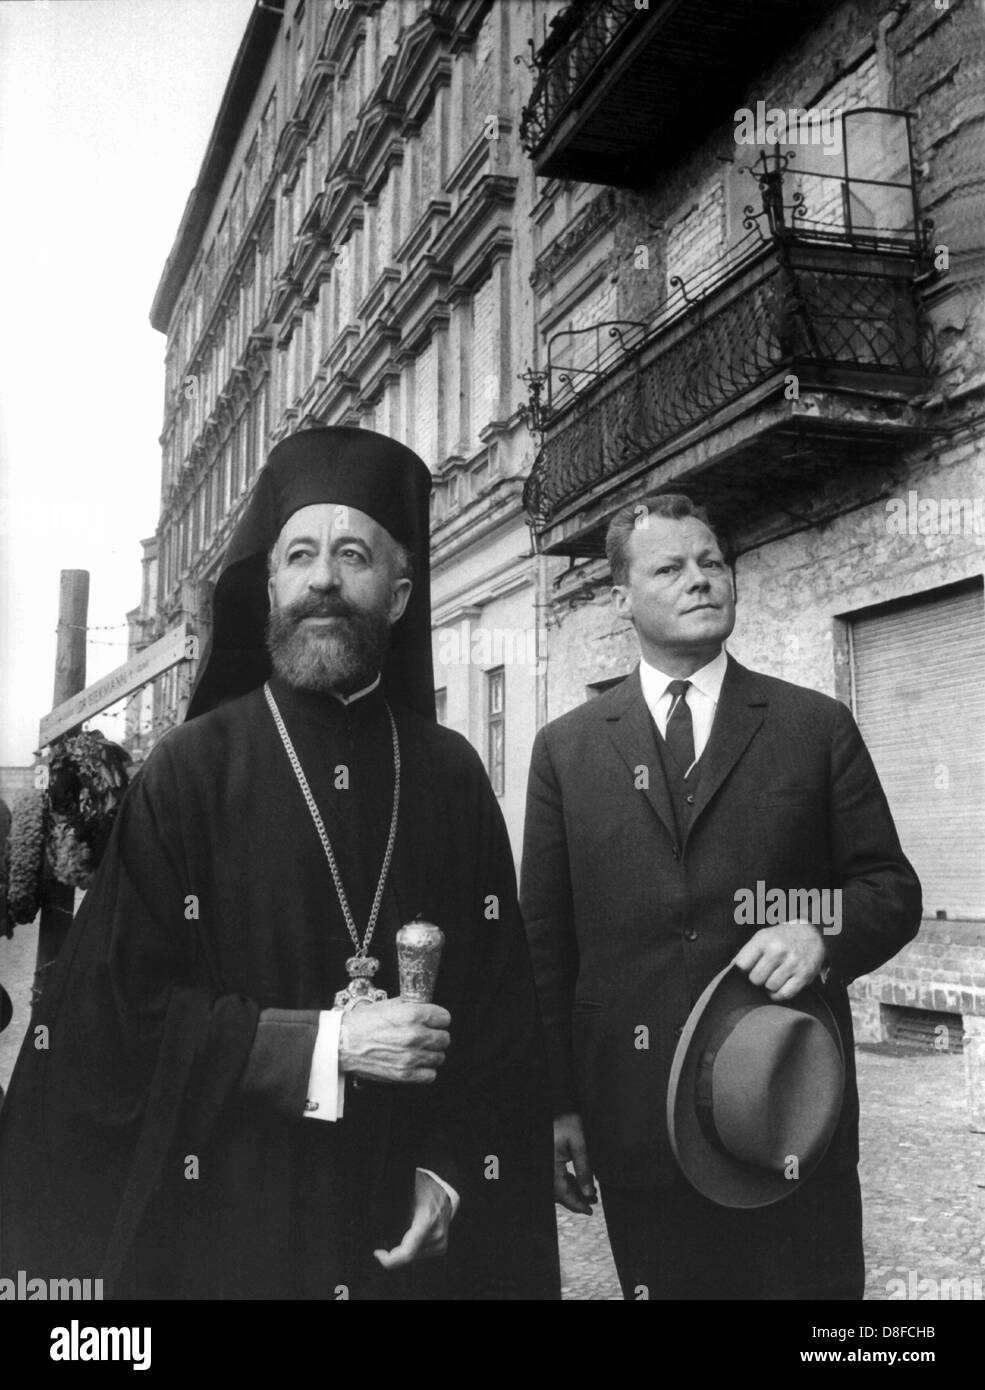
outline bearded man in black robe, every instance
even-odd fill
[[[38,1277],[103,1277],[106,1296],[176,1298],[558,1298],[559,1281],[551,1183],[552,1147],[540,1030],[505,824],[479,758],[466,740],[434,722],[428,570],[428,469],[405,447],[370,431],[334,427],[301,431],[275,446],[228,548],[214,596],[213,628],[184,723],[160,740],[128,792],[103,861],[42,995],[0,1116],[0,1272]],[[394,935],[417,917],[441,926],[446,940],[432,1004],[400,1001]],[[351,1003],[368,978],[388,998]]]

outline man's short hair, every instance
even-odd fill
[[[391,537],[395,550],[395,561],[397,569],[397,578],[402,579],[414,579],[414,563],[413,556],[408,546],[401,542],[397,541]],[[277,569],[278,561],[278,541],[271,547],[267,557],[267,567],[268,577],[272,577]]]
[[[726,551],[724,539],[710,520],[704,508],[696,504],[684,494],[668,493],[646,496],[621,508],[613,515],[606,533],[606,552],[613,584],[624,585],[628,579],[630,563],[628,544],[634,532],[645,527],[651,516],[674,521],[692,517],[708,527],[725,557]]]

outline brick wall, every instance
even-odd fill
[[[606,330],[595,333],[583,331],[601,323],[618,318],[618,293],[616,284],[607,276],[594,290],[576,305],[571,315],[569,324],[574,336],[560,339],[554,349],[559,361],[575,370],[575,385],[585,385],[585,379],[577,376],[579,369],[591,369],[600,354],[612,349],[614,341],[607,337]],[[554,390],[558,389],[559,382],[555,379]]]
[[[415,365],[415,418],[414,447],[431,469],[436,465],[436,344],[433,340],[418,354]]]
[[[985,1015],[985,923],[969,922],[928,923],[919,936],[901,952],[872,975],[860,977],[851,987],[854,999],[964,1015]]]
[[[497,310],[496,287],[493,279],[489,279],[476,291],[473,302],[472,352],[471,357],[471,441],[473,450],[480,447],[479,431],[490,422],[497,405],[499,388],[498,355],[499,316]]]
[[[497,111],[496,54],[496,7],[492,8],[484,20],[477,36],[473,57],[473,68],[470,87],[465,104],[470,138],[475,138],[487,117]]]
[[[337,329],[342,329],[355,319],[355,296],[354,292],[355,274],[355,259],[353,238],[349,237],[340,247],[338,256],[334,268],[334,273],[338,278],[339,289],[338,294],[339,311]]]
[[[683,215],[670,226],[666,241],[667,298],[674,292],[670,283],[672,277],[680,277],[685,283],[685,289],[691,280],[722,254],[725,248],[725,198],[723,182],[720,177],[702,189]]]
[[[394,201],[394,172],[392,168],[380,191],[377,208],[377,255],[372,274],[374,280],[383,268],[392,262],[394,248],[393,233]]]
[[[914,123],[915,158],[920,168],[921,210],[935,220],[935,240],[957,251],[980,245],[983,210],[981,171],[983,127],[985,123],[985,20],[974,0],[953,0],[948,10],[941,12],[930,6],[912,6],[888,34],[887,42],[892,61],[894,102],[917,110],[920,118]]]
[[[430,199],[434,197],[438,191],[439,170],[438,165],[438,111],[436,103],[431,109],[422,126],[420,137],[420,191],[418,210],[422,211]]]
[[[400,4],[384,4],[378,12],[377,22],[380,26],[380,53],[381,61],[385,61],[396,48],[402,23],[401,8]]]

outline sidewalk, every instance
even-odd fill
[[[942,1280],[963,1280],[962,1297],[985,1292],[983,1237],[985,1229],[985,1134],[973,1134],[967,1129],[962,1058],[946,1054],[904,1052],[885,1046],[862,1046],[857,1051],[861,1115],[861,1166],[867,1282],[865,1299],[886,1301],[915,1294],[947,1296],[948,1288],[939,1289]],[[573,1300],[618,1300],[621,1296],[606,1239],[602,1211],[587,1219],[558,1209],[564,1299]]]

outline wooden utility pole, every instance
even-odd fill
[[[89,588],[89,572],[84,570],[61,570],[53,703],[54,708],[84,688],[86,677],[86,647]],[[74,916],[74,887],[56,882],[45,870],[34,986],[35,1003],[43,987],[45,971],[58,954]],[[69,732],[78,732],[81,725]]]

